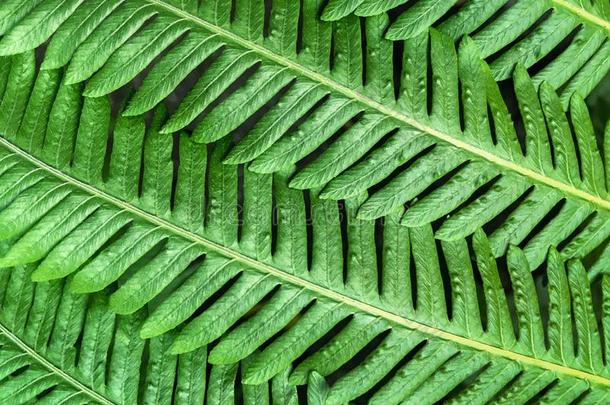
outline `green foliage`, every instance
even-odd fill
[[[3,142],[1,195],[14,194],[0,213],[2,225],[22,236],[18,238],[3,237],[11,267],[4,278],[3,332],[7,339],[7,375],[27,365],[33,370],[6,381],[8,397],[19,402],[41,394],[52,403],[57,395],[78,394],[77,399],[134,403],[137,395],[167,395],[183,383],[173,375],[181,356],[205,356],[206,345],[215,342],[206,360],[214,365],[207,393],[208,402],[226,403],[233,394],[238,362],[242,362],[241,380],[243,395],[262,395],[253,387],[283,378],[290,384],[302,385],[314,377],[311,396],[326,396],[326,403],[343,403],[364,394],[382,380],[386,381],[370,399],[382,403],[439,399],[460,386],[456,401],[506,396],[510,402],[522,395],[563,396],[577,397],[589,388],[594,397],[606,391],[596,384],[608,378],[599,336],[609,332],[598,328],[586,271],[579,262],[569,262],[567,271],[558,252],[552,249],[545,270],[549,286],[538,292],[524,252],[517,248],[509,249],[507,270],[501,268],[493,257],[488,239],[481,231],[475,232],[471,247],[463,240],[443,243],[436,249],[430,226],[409,228],[387,222],[383,235],[397,234],[383,241],[384,260],[380,275],[374,266],[363,267],[358,261],[348,261],[346,285],[326,284],[336,269],[319,263],[315,272],[295,267],[300,258],[296,257],[285,266],[273,257],[258,261],[250,257],[254,252],[239,244],[231,248],[212,242],[219,230],[207,228],[199,235],[177,225],[170,213],[165,219],[145,211],[155,207],[142,198],[133,203],[121,202],[101,189],[94,188],[52,168]],[[362,349],[374,345],[366,358],[327,388],[319,378],[332,375]],[[349,227],[350,255],[374,255],[374,245],[357,244],[366,222]],[[38,166],[50,171],[24,191],[19,184]],[[29,192],[40,185],[46,190],[64,189],[55,199],[41,198],[49,193]],[[537,296],[548,296],[546,330]],[[483,279],[484,307],[478,301],[475,273]],[[376,277],[399,286],[377,290]],[[604,275],[602,285],[604,299],[609,296],[610,277]],[[512,305],[500,279],[509,275]],[[42,218],[33,226],[32,206],[39,206]],[[314,224],[314,239],[331,237]],[[200,384],[184,395],[202,396]],[[443,279],[440,259],[448,265],[448,279]],[[235,171],[234,166],[211,166],[223,171]],[[60,242],[48,238],[56,233],[66,236]],[[291,363],[304,356],[304,360],[290,372]],[[201,361],[184,360],[192,367],[201,367]],[[25,360],[12,363],[20,349]],[[278,244],[291,244],[294,239],[278,239]],[[530,386],[527,394],[518,388],[521,383]],[[279,223],[280,235],[290,223]],[[149,358],[141,357],[146,344]],[[187,137],[175,141],[187,146]],[[574,388],[574,378],[584,381]],[[113,369],[124,374],[113,378]],[[224,174],[209,172],[207,178]],[[66,263],[64,268],[47,264]],[[139,373],[148,369],[145,380]],[[4,217],[7,211],[19,214]]]
[[[0,106],[0,305],[0,399],[14,403],[203,403],[343,404],[351,401],[376,403],[495,402],[602,403],[610,394],[610,276],[606,274],[610,258],[608,130],[600,148],[583,97],[528,75],[531,60],[510,56],[518,113],[514,120],[495,80],[497,68],[480,60],[491,48],[476,35],[455,43],[442,27],[427,29],[455,2],[419,0],[392,23],[384,11],[403,2],[330,1],[321,12],[322,1],[273,1],[268,11],[260,1],[184,1],[138,0],[100,1],[7,1],[0,12],[0,80],[3,97]],[[385,37],[393,32],[408,37],[397,48]],[[532,22],[512,23],[516,38]],[[482,2],[471,1],[453,16],[464,13]],[[503,13],[512,14],[526,3],[518,2]],[[562,27],[577,22],[553,18]],[[352,12],[372,15],[358,20]],[[548,1],[534,6],[545,12]]]
[[[307,42],[298,56],[271,53],[279,43],[295,51],[297,35],[293,28],[281,33],[273,27],[264,47],[197,19],[190,23],[172,16],[167,9],[155,10],[132,1],[119,6],[74,52],[61,85],[56,73],[50,89],[46,56],[29,102],[25,101],[35,77],[33,57],[15,57],[6,73],[11,84],[19,77],[21,88],[9,88],[11,120],[23,114],[23,130],[15,128],[18,123],[5,120],[5,134],[26,134],[32,152],[45,139],[48,163],[63,168],[69,163],[61,153],[76,136],[80,107],[97,118],[80,121],[98,125],[102,138],[108,121],[95,112],[105,101],[93,101],[124,86],[137,76],[157,55],[163,54],[128,101],[125,113],[116,123],[117,130],[133,133],[143,142],[144,127],[131,117],[146,113],[172,92],[201,61],[212,55],[211,63],[168,118],[159,124],[161,134],[173,133],[193,125],[192,138],[196,143],[212,143],[239,130],[245,135],[222,157],[225,164],[248,164],[249,170],[263,174],[285,171],[339,134],[335,141],[290,178],[291,188],[320,189],[323,200],[356,199],[359,219],[377,219],[412,201],[402,221],[409,226],[419,226],[445,218],[435,236],[445,240],[469,236],[476,228],[488,226],[502,212],[512,206],[512,212],[490,235],[494,256],[501,257],[509,244],[520,244],[527,240],[524,249],[533,268],[540,266],[550,245],[559,246],[565,258],[582,258],[598,248],[607,237],[606,214],[609,205],[600,154],[584,103],[578,95],[572,97],[571,120],[582,124],[571,127],[551,86],[543,82],[539,93],[521,65],[515,71],[515,89],[526,133],[525,139],[518,139],[512,120],[486,65],[481,60],[474,40],[465,39],[459,47],[459,62],[448,37],[435,31],[405,41],[402,78],[396,80],[391,69],[392,45],[381,37],[388,18],[373,17],[364,25],[367,44],[364,55],[360,43],[355,49],[349,21],[336,22],[335,57],[329,78],[316,73],[328,70],[329,49],[314,49]],[[322,35],[311,42],[319,47],[326,35],[325,24],[310,16],[306,23]],[[76,35],[70,21],[81,16],[75,13],[59,30],[57,36]],[[558,208],[561,212],[532,236],[540,220]],[[432,81],[427,84],[426,44],[431,46]],[[129,189],[119,190],[121,197],[131,200],[138,194],[133,182]],[[326,53],[324,65],[312,66],[311,54]],[[38,127],[40,111],[49,119],[45,136]],[[116,36],[111,42],[98,39],[106,30]],[[136,142],[128,144],[134,149],[123,156],[130,157],[142,144]],[[161,14],[149,24],[137,31],[156,12]],[[373,186],[375,191],[365,198],[359,198]],[[102,6],[91,13],[108,13]],[[179,38],[170,51],[162,51]],[[100,137],[95,149],[104,148]],[[85,87],[78,83],[91,76]],[[400,91],[394,101],[393,86]],[[430,193],[431,185],[443,182]],[[56,90],[55,104],[49,101]],[[87,102],[77,98],[81,91]],[[424,107],[431,103],[430,115]],[[230,92],[221,102],[214,101]],[[576,231],[579,235],[566,241]]]
[[[528,68],[536,66],[533,80],[536,85],[546,82],[555,89],[560,90],[561,103],[567,109],[572,95],[576,92],[584,96],[590,93],[610,70],[610,48],[608,40],[610,33],[610,6],[606,0],[542,0],[538,1],[522,0],[513,1],[503,0],[420,0],[408,2],[404,0],[330,0],[324,9],[321,18],[330,21],[348,18],[352,13],[358,16],[380,16],[388,10],[398,15],[388,28],[385,37],[394,41],[414,38],[426,31],[432,26],[457,41],[466,35],[471,35],[474,42],[479,48],[482,56],[490,61],[490,69],[496,81],[510,78],[517,64],[522,64]],[[541,70],[539,64],[545,59],[549,60]],[[408,7],[398,7],[407,3]]]

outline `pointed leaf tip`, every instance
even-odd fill
[[[142,327],[141,326],[140,332],[139,334],[141,339],[149,339],[159,335],[159,334],[154,332],[151,327],[147,326],[146,321]]]
[[[532,80],[531,79],[526,67],[521,63],[517,63],[515,66],[513,73],[513,77],[515,82],[515,86],[518,86],[524,84],[524,82],[528,82]]]
[[[473,245],[478,246],[485,246],[489,247],[489,241],[484,231],[479,227],[474,232],[472,237]]]
[[[169,349],[169,353],[172,355],[178,355],[186,353],[190,351],[192,351],[185,348],[179,343],[177,338],[172,344]]]

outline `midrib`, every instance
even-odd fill
[[[296,276],[274,267],[266,263],[260,262],[245,255],[198,235],[155,216],[133,205],[70,176],[30,155],[4,138],[0,138],[0,145],[63,181],[112,204],[142,219],[194,243],[199,244],[210,250],[240,262],[254,269],[274,276],[293,285],[310,290],[316,294],[347,305],[355,309],[387,320],[392,323],[446,340],[454,342],[468,347],[512,360],[603,385],[610,386],[610,379],[597,375],[517,353],[474,340],[417,322],[345,295]]]
[[[515,172],[530,179],[534,182],[540,183],[561,191],[565,194],[588,202],[604,210],[610,211],[610,201],[525,167],[480,148],[442,131],[436,129],[426,124],[382,104],[359,92],[345,86],[292,60],[277,54],[262,46],[247,40],[231,32],[190,14],[174,6],[165,3],[161,0],[144,0],[150,3],[160,6],[182,18],[201,26],[210,31],[228,39],[269,59],[315,81],[323,84],[329,88],[348,97],[356,100],[370,108],[416,128],[456,147],[481,158],[509,171]],[[567,8],[580,10],[581,15],[589,16],[588,20],[592,20],[594,16],[575,6],[571,6],[564,0],[553,0]]]
[[[271,274],[290,283],[310,290],[339,302],[342,302],[364,312],[381,317],[391,322],[476,349],[523,363],[590,381],[599,384],[610,386],[610,379],[506,350],[444,331],[400,316],[302,279],[225,247],[174,225],[67,175],[24,152],[1,137],[0,143],[10,150],[55,176],[99,198],[103,199],[167,230],[265,273]],[[495,164],[589,202],[606,210],[610,209],[610,202],[604,199],[499,157],[485,150],[476,147],[385,106],[362,94],[277,54],[259,45],[244,39],[224,29],[183,11],[160,0],[146,0],[245,47],[249,48],[266,57],[334,90],[358,101],[369,107],[394,118]],[[103,404],[114,405],[112,401],[92,390],[50,362],[31,348],[1,323],[0,332],[36,361],[82,393]],[[610,33],[610,22],[588,12],[565,0],[550,0],[553,4],[576,15],[581,19],[598,26]]]
[[[115,405],[115,403],[81,383],[76,379],[63,371],[37,352],[15,335],[6,327],[0,323],[0,335],[6,336],[11,342],[45,368],[57,376],[66,383],[74,387],[77,391],[87,395],[99,403],[107,405]]]
[[[602,29],[606,30],[607,34],[610,34],[610,22],[589,12],[574,4],[566,0],[551,0],[552,3],[559,7],[564,9],[575,15],[579,18],[591,24],[600,26]]]

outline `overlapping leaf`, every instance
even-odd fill
[[[1,128],[7,135],[26,133],[33,148],[62,139],[50,147],[48,163],[61,167],[67,163],[60,150],[70,147],[64,140],[74,139],[78,111],[84,102],[76,96],[82,91],[91,105],[95,97],[106,95],[129,83],[159,55],[140,87],[126,99],[127,107],[120,122],[130,123],[130,117],[145,113],[184,85],[186,76],[201,72],[174,110],[160,125],[162,135],[191,128],[194,143],[210,143],[239,134],[239,141],[222,157],[225,164],[248,163],[248,170],[259,174],[289,171],[291,188],[320,190],[321,199],[356,199],[359,219],[378,219],[405,205],[409,207],[401,222],[410,227],[433,223],[440,225],[435,237],[445,240],[465,237],[481,226],[490,234],[494,256],[501,257],[510,243],[522,246],[533,269],[542,263],[549,247],[558,245],[564,258],[584,258],[597,249],[602,249],[607,238],[608,206],[605,168],[583,100],[575,94],[568,117],[563,113],[560,99],[546,82],[537,89],[522,66],[516,67],[515,87],[526,138],[521,140],[487,66],[479,60],[480,53],[473,40],[464,39],[459,47],[459,63],[450,38],[433,30],[405,41],[399,78],[392,69],[392,61],[402,55],[382,36],[389,19],[381,15],[360,21],[347,18],[332,24],[316,20],[316,1],[303,8],[302,16],[289,4],[277,4],[271,10],[269,36],[263,39],[259,22],[263,6],[245,1],[237,6],[233,22],[224,27],[223,3],[199,9],[202,20],[181,14],[169,5],[130,0],[112,10],[102,7],[73,14],[57,31],[58,38],[77,34],[71,22],[83,13],[100,16],[86,20],[99,23],[74,51],[73,43],[65,51],[73,54],[64,79],[44,61],[37,80],[31,51],[6,59],[5,79],[9,83],[2,111],[10,111]],[[37,47],[44,37],[23,37],[18,50]],[[45,135],[38,118],[50,117]],[[595,274],[606,265],[605,253],[595,268]],[[360,24],[364,24],[365,47],[359,41]],[[133,199],[134,186],[122,196]],[[334,43],[333,53],[328,45],[332,35]],[[299,30],[298,17],[307,29]],[[500,224],[496,219],[501,214],[506,217]],[[428,69],[432,69],[432,80],[428,82]],[[297,50],[299,31],[303,38]],[[296,173],[290,168],[299,162]]]
[[[175,391],[174,399],[224,404],[242,399],[256,403],[296,403],[296,385],[308,384],[308,402],[344,403],[356,399],[379,403],[491,400],[514,403],[528,400],[602,402],[608,391],[606,307],[598,327],[589,279],[601,280],[601,296],[608,297],[607,261],[607,175],[582,98],[573,96],[568,117],[551,85],[541,84],[539,93],[522,66],[516,69],[515,87],[526,135],[520,140],[496,85],[473,40],[463,40],[456,55],[451,38],[434,30],[405,41],[403,51],[382,38],[389,21],[383,16],[326,23],[317,19],[320,2],[273,2],[269,14],[258,1],[178,3],[139,0],[93,3],[65,1],[10,3],[0,26],[6,26],[0,68],[3,97],[0,109],[1,154],[0,233],[7,247],[0,261],[11,294],[2,324],[15,352],[29,321],[66,335],[34,356],[32,371],[10,370],[11,399],[28,400],[64,389],[67,379],[43,364],[75,364],[81,330],[76,317],[38,322],[34,299],[10,284],[16,279],[31,292],[59,283],[67,295],[83,302],[108,293],[108,308],[100,308],[94,319],[117,317],[119,324],[142,313],[139,333],[164,360],[148,360],[151,378],[138,388],[135,371],[127,387],[102,379],[81,384],[113,401],[133,402],[136,395],[166,396]],[[205,395],[201,387],[203,368],[195,368],[196,387],[182,389],[170,370],[176,353],[201,353],[208,344],[211,373]],[[112,350],[124,350],[99,367],[135,370],[137,350],[114,345]],[[576,259],[591,260],[593,250],[603,252],[588,274]],[[49,40],[46,54],[37,65],[35,49]],[[131,332],[123,334],[136,348],[146,345]],[[84,375],[68,372],[76,381],[101,375],[99,370]],[[162,104],[170,98],[179,102],[168,111]],[[46,23],[32,31],[23,30],[36,22]],[[394,60],[403,60],[399,71],[393,71]],[[495,258],[508,253],[507,266]],[[42,384],[28,388],[43,374]],[[142,79],[134,91],[124,90]]]
[[[489,242],[482,231],[476,231],[470,245],[464,240],[435,244],[430,225],[409,229],[399,224],[399,215],[386,216],[381,242],[375,240],[375,223],[357,219],[351,201],[347,201],[345,275],[339,259],[342,254],[339,206],[313,198],[308,206],[303,193],[288,189],[281,174],[259,175],[243,172],[243,223],[211,219],[237,208],[238,179],[236,167],[219,164],[227,145],[216,144],[207,164],[186,174],[196,177],[186,180],[181,175],[193,167],[191,141],[184,134],[163,148],[164,141],[153,125],[141,140],[116,127],[108,179],[92,186],[75,179],[73,173],[94,173],[104,168],[73,156],[74,164],[61,173],[3,141],[0,182],[4,201],[0,219],[6,252],[1,260],[6,284],[2,323],[6,333],[27,342],[31,333],[41,345],[37,355],[95,392],[133,404],[137,387],[89,381],[77,372],[92,362],[87,344],[87,322],[83,342],[77,345],[89,293],[109,294],[108,304],[89,317],[134,323],[125,333],[130,355],[139,356],[140,338],[150,339],[151,351],[159,338],[163,361],[149,367],[170,367],[175,355],[208,350],[213,375],[205,394],[210,403],[231,403],[240,361],[242,392],[265,403],[262,384],[287,384],[271,397],[288,395],[284,403],[295,401],[296,388],[318,375],[326,403],[338,404],[367,397],[371,403],[584,398],[593,402],[607,394],[608,371],[602,347],[605,329],[598,329],[586,270],[575,260],[566,269],[559,254],[552,249],[545,271],[549,287],[537,288],[524,252],[512,246],[507,269],[494,259]],[[194,196],[201,184],[208,184],[208,202],[201,225],[183,221],[181,214],[202,206],[172,197],[168,190],[175,188],[175,195]],[[56,385],[63,394],[65,381],[43,367],[48,383],[27,390],[26,400]],[[120,159],[130,143],[144,144],[143,165]],[[108,367],[132,370],[137,359],[113,354]],[[145,381],[166,396],[175,382],[173,374],[162,373],[166,381]],[[28,387],[39,374],[8,378],[17,391]],[[172,180],[174,167],[162,164],[171,160],[171,150],[179,146],[181,155],[175,185]],[[130,201],[117,198],[142,178],[142,192]],[[111,332],[97,324],[94,336],[109,341]],[[274,184],[277,227],[272,225],[274,207],[269,198]],[[312,242],[308,244],[305,208],[308,207]],[[31,293],[63,286],[39,299]],[[602,293],[606,298],[610,279],[603,276]],[[548,297],[548,309],[531,297]],[[70,375],[77,353],[85,357]],[[77,132],[82,143],[96,134]],[[24,181],[31,173],[39,173],[34,181]],[[53,344],[53,333],[66,337]],[[354,360],[367,347],[367,358]],[[216,188],[217,180],[233,186]],[[474,278],[482,278],[481,292]],[[53,313],[69,312],[69,319]],[[163,202],[174,202],[170,211]],[[104,374],[93,370],[84,375]]]
[[[605,0],[545,0],[541,1],[473,0],[466,1],[450,0],[421,0],[410,2],[403,0],[332,0],[325,6],[321,18],[329,21],[338,20],[352,14],[368,17],[390,11],[397,16],[385,33],[385,37],[394,41],[414,38],[428,30],[432,25],[455,40],[459,40],[465,35],[471,35],[482,56],[490,61],[490,69],[496,81],[509,78],[518,62],[528,68],[536,66],[533,80],[536,85],[546,82],[559,91],[563,107],[567,109],[572,95],[577,92],[583,95],[589,94],[606,75],[610,67],[610,5]]]
[[[29,279],[35,266],[25,265],[3,272],[2,281],[3,302],[0,329],[0,397],[2,402],[18,404],[35,401],[47,404],[80,404],[99,403],[104,404],[137,403],[138,398],[147,403],[170,403],[175,388],[178,403],[201,403],[205,394],[205,372],[206,352],[205,348],[180,356],[168,354],[171,335],[145,341],[140,339],[137,333],[144,315],[142,311],[127,317],[117,316],[107,309],[107,299],[104,293],[88,296],[72,294],[63,280],[35,284]]]

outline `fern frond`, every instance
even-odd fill
[[[366,47],[352,38],[359,21],[346,19],[330,24],[315,19],[316,1],[303,8],[304,29],[300,51],[296,53],[300,26],[288,24],[300,12],[288,4],[274,6],[270,35],[264,39],[257,23],[262,10],[247,2],[237,7],[235,19],[227,27],[215,24],[226,16],[206,13],[226,8],[201,7],[201,19],[165,3],[131,0],[116,7],[78,8],[58,29],[49,42],[51,64],[58,60],[52,49],[72,54],[65,75],[45,67],[47,55],[38,74],[32,50],[4,59],[7,85],[0,118],[2,132],[33,153],[44,146],[45,162],[63,169],[68,163],[70,140],[87,124],[100,134],[94,141],[76,147],[103,149],[105,128],[110,125],[109,106],[104,96],[128,84],[158,56],[140,86],[122,99],[126,106],[114,131],[137,134],[138,142],[117,135],[117,142],[128,142],[126,159],[142,147],[144,127],[139,117],[176,92],[204,60],[201,75],[169,117],[159,116],[158,132],[167,134],[191,128],[195,143],[212,143],[239,133],[239,142],[222,153],[223,164],[248,164],[248,170],[263,174],[286,171],[292,188],[321,190],[322,199],[351,199],[360,219],[377,219],[405,205],[409,207],[402,221],[407,226],[420,226],[434,221],[441,226],[436,235],[438,239],[463,238],[479,227],[487,227],[495,257],[503,256],[509,244],[521,244],[533,269],[541,264],[550,246],[560,246],[565,259],[586,257],[608,237],[605,225],[608,208],[605,162],[601,157],[584,103],[579,95],[572,96],[569,117],[562,112],[561,100],[546,82],[537,89],[521,64],[515,70],[515,89],[526,133],[525,140],[520,139],[488,67],[482,61],[474,40],[463,40],[457,56],[450,38],[436,31],[405,41],[401,78],[393,77],[391,43],[381,37],[388,18],[380,16],[365,21]],[[137,196],[137,188],[133,182],[128,190],[119,184],[113,189],[129,201]],[[34,47],[47,37],[22,37],[18,51]],[[493,221],[501,212],[510,214],[500,225]],[[136,161],[120,170],[138,171]],[[46,12],[43,6],[22,22]],[[309,162],[295,172],[290,168],[301,161]],[[79,37],[80,47],[62,39]],[[333,55],[328,45],[332,34],[335,46]],[[427,84],[427,69],[431,67],[433,80]],[[543,228],[535,227],[544,217],[549,219]],[[87,21],[75,29],[74,19]],[[39,125],[48,119],[46,132]],[[243,36],[242,16],[248,35]],[[318,33],[310,38],[305,32]]]
[[[610,67],[609,57],[610,7],[606,1],[547,0],[543,1],[472,0],[464,2],[456,0],[420,0],[408,3],[404,0],[361,1],[338,0],[327,3],[320,18],[330,21],[346,18],[353,13],[359,16],[377,16],[390,10],[398,15],[387,30],[385,37],[394,41],[414,38],[426,31],[433,25],[440,31],[457,40],[466,35],[472,35],[473,40],[480,49],[482,57],[489,59],[492,74],[496,80],[504,80],[510,77],[516,65],[520,63],[528,68],[537,65],[533,79],[536,85],[546,81],[555,89],[560,90],[560,96],[565,109],[568,105],[570,97],[577,92],[584,96],[588,95],[607,74]],[[552,52],[559,52],[556,56],[540,65]]]
[[[357,219],[349,201],[346,206],[348,251],[345,280],[337,264],[342,243],[327,245],[340,230],[339,210],[317,199],[310,207],[314,246],[319,247],[307,263],[307,218],[294,208],[305,207],[304,194],[286,188],[283,174],[269,175],[279,207],[277,230],[263,228],[255,221],[237,223],[208,221],[201,234],[191,231],[175,217],[151,199],[122,200],[110,194],[119,183],[129,190],[138,177],[126,170],[109,170],[111,179],[91,186],[67,174],[77,167],[58,171],[3,140],[1,195],[9,195],[0,214],[6,250],[12,268],[3,270],[10,276],[6,290],[3,326],[13,334],[35,334],[38,342],[47,342],[46,334],[59,329],[62,339],[49,345],[49,360],[64,368],[76,361],[74,347],[82,322],[74,311],[87,304],[87,293],[103,290],[110,295],[108,309],[129,324],[129,345],[145,345],[136,338],[163,339],[162,352],[184,355],[213,344],[208,357],[214,377],[207,390],[208,401],[232,401],[238,365],[242,361],[241,384],[258,397],[262,394],[255,387],[284,377],[288,391],[277,395],[297,395],[291,385],[306,385],[313,370],[330,380],[325,403],[340,404],[367,394],[375,404],[450,397],[457,401],[479,398],[517,401],[539,396],[576,398],[588,391],[592,398],[606,392],[609,379],[602,347],[608,331],[598,329],[587,272],[578,261],[570,262],[567,271],[559,253],[552,249],[544,271],[549,281],[548,288],[536,287],[525,253],[516,247],[509,248],[507,269],[494,259],[489,241],[482,231],[475,232],[471,248],[465,240],[446,241],[436,248],[431,226],[405,228],[398,223],[399,216],[389,216],[383,226],[382,257],[375,260],[374,223]],[[58,313],[67,312],[69,319],[49,317],[43,322],[32,307],[29,317],[16,309],[32,301],[27,294],[57,283],[67,276],[63,294],[72,297],[68,304],[56,304]],[[269,188],[248,189],[248,218],[273,217]],[[210,187],[208,216],[235,208],[236,194]],[[223,154],[211,153],[207,182],[237,178],[236,167],[219,164]],[[108,382],[109,395],[132,403],[137,383],[125,391]],[[168,196],[161,191],[172,182],[143,182],[142,195]],[[260,229],[262,240],[241,244],[239,227]],[[367,346],[371,352],[337,380],[333,376]],[[33,235],[47,235],[45,228],[66,236],[60,241],[39,244]],[[179,176],[175,194],[187,195],[204,180],[182,183]],[[191,152],[186,135],[175,140],[183,157]],[[110,165],[137,167],[113,152]],[[137,362],[126,355],[141,349],[126,348],[125,355],[115,356],[126,365]],[[485,306],[480,306],[475,278],[481,276]],[[37,182],[25,187],[20,186],[29,173],[40,173]],[[146,149],[160,144],[146,141],[143,156],[162,157]],[[173,166],[154,174],[164,179],[172,175]],[[500,279],[510,277],[510,299]],[[48,198],[50,189],[67,190],[53,199]],[[95,336],[111,341],[99,324]],[[34,321],[43,332],[33,332],[25,320]],[[33,305],[59,301],[46,295]],[[549,309],[541,307],[537,297],[548,297]],[[250,185],[253,174],[245,171],[243,182]],[[604,294],[608,293],[609,278],[603,275]],[[143,167],[164,167],[151,159]],[[12,252],[29,250],[34,253],[22,256]],[[29,277],[42,281],[34,288]],[[84,346],[79,353],[92,353]]]
[[[608,310],[602,307],[603,329],[598,326],[593,292],[609,297],[606,253],[587,271],[594,251],[607,249],[608,174],[582,97],[572,96],[569,117],[551,85],[536,86],[522,65],[515,70],[515,88],[526,136],[520,139],[491,73],[472,40],[463,40],[457,53],[451,38],[433,29],[405,42],[402,56],[382,35],[389,22],[385,16],[364,19],[364,46],[357,18],[328,23],[316,19],[319,1],[297,3],[274,0],[268,19],[260,1],[237,1],[233,10],[222,0],[198,8],[195,1],[172,4],[159,0],[90,4],[61,0],[16,7],[0,44],[3,91],[0,115],[0,237],[7,251],[0,257],[4,287],[3,330],[17,346],[35,333],[37,356],[111,401],[133,403],[139,398],[172,398],[223,404],[235,401],[236,391],[254,403],[299,401],[296,385],[309,385],[311,401],[339,404],[362,398],[379,403],[454,401],[602,401],[608,394]],[[91,315],[99,336],[119,354],[108,357],[86,348],[89,299],[108,295],[108,304]],[[32,392],[28,389],[39,368],[26,374],[8,373],[5,384],[28,393],[23,401],[46,395],[55,384],[66,385],[53,374]],[[187,357],[208,352],[211,374],[203,394],[204,361]],[[34,310],[36,303],[56,302],[56,317]],[[125,374],[101,380],[98,364]],[[163,106],[166,100],[187,93],[175,109]],[[79,375],[82,352],[100,356],[82,361],[87,372]],[[31,295],[60,284],[57,294]],[[120,325],[111,332],[103,329],[111,318]],[[392,62],[404,60],[395,78]],[[45,57],[40,46],[49,41]]]
[[[147,347],[147,356],[142,356],[146,343],[138,338],[137,332],[142,320],[143,312],[126,317],[118,317],[108,310],[105,295],[75,295],[69,292],[63,280],[33,284],[29,279],[35,266],[27,265],[13,268],[2,280],[4,299],[0,319],[0,399],[7,403],[22,404],[35,400],[45,404],[79,404],[96,403],[105,404],[136,403],[141,392],[141,400],[148,403],[170,403],[175,385],[177,398],[184,403],[200,403],[205,393],[205,378],[196,378],[205,373],[206,351],[202,349],[180,356],[167,354],[172,335],[149,340]],[[23,314],[19,319],[12,316],[17,313]],[[27,299],[29,307],[22,306]]]

